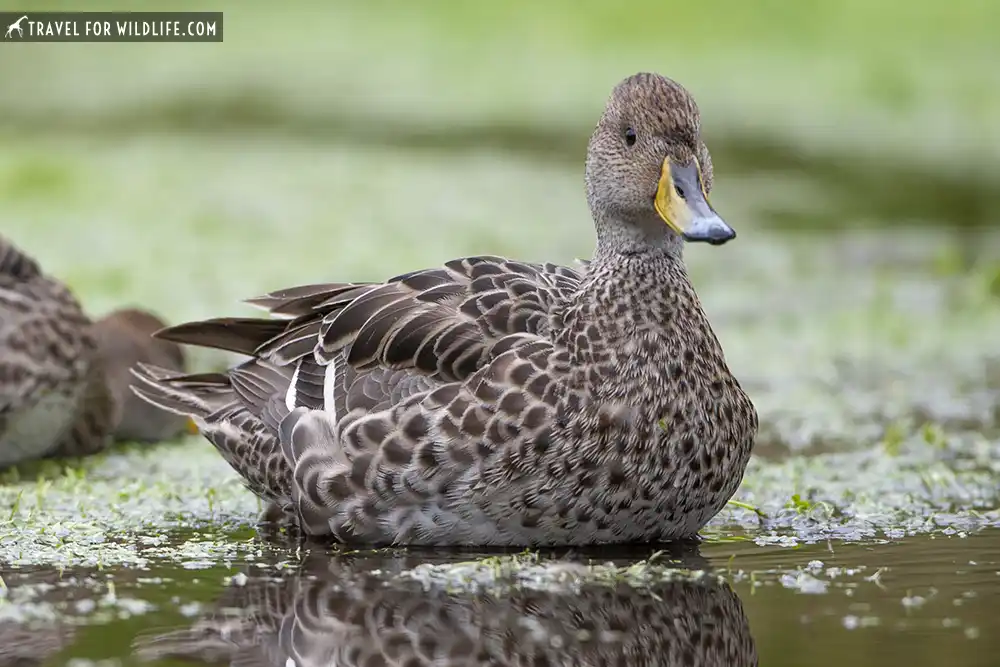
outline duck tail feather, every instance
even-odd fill
[[[269,341],[284,332],[288,325],[288,321],[253,318],[224,317],[185,323],[161,329],[154,333],[154,337],[179,343],[234,352],[250,356],[254,356],[256,350]]]
[[[166,369],[147,364],[139,363],[130,372],[137,381],[129,385],[132,392],[145,401],[159,408],[179,415],[203,419],[215,410],[210,402],[193,388],[181,386],[176,386],[171,383],[181,377]]]

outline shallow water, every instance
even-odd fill
[[[331,553],[318,548],[296,551],[252,541],[241,558],[225,563],[174,563],[153,558],[143,567],[115,570],[87,568],[5,570],[0,617],[0,665],[221,665],[420,664],[433,657],[463,664],[649,664],[741,667],[745,665],[866,666],[887,664],[994,666],[1000,628],[1000,529],[968,536],[922,537],[862,544],[823,543],[792,550],[737,542],[706,543],[656,552],[651,550],[555,551],[538,555],[495,555],[392,551]]]

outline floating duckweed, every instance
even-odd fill
[[[888,425],[882,439],[882,445],[889,456],[898,456],[901,448],[906,439],[906,433],[902,425],[897,421]]]
[[[815,454],[809,457],[792,457],[779,461],[751,460],[735,500],[751,504],[768,515],[763,526],[757,514],[732,502],[705,528],[704,535],[748,535],[759,544],[794,546],[825,540],[860,541],[884,536],[893,539],[928,533],[969,533],[1000,524],[1000,489],[996,485],[997,462],[1000,457],[1000,442],[974,434],[952,434],[937,426],[920,429],[904,437],[907,446],[894,456],[887,455],[884,448]]]
[[[59,466],[52,462],[35,469],[35,476],[6,472],[7,485],[0,486],[0,500],[11,508],[0,525],[0,561],[10,565],[49,564],[58,567],[131,565],[145,568],[152,558],[189,559],[193,567],[203,567],[254,548],[247,543],[193,539],[191,546],[179,547],[167,534],[178,529],[240,530],[252,536],[260,501],[242,487],[229,466],[199,440],[192,440],[167,448],[125,448],[72,465]],[[792,546],[828,539],[855,541],[884,536],[894,539],[923,533],[968,534],[983,527],[1000,525],[999,499],[995,479],[1000,459],[1000,443],[980,437],[944,437],[945,431],[935,425],[903,437],[909,446],[894,458],[879,449],[831,453],[773,461],[753,458],[737,495],[703,532],[711,543],[753,540],[759,544]]]
[[[12,508],[0,525],[0,561],[9,566],[45,564],[61,567],[88,565],[100,568],[121,565],[146,567],[151,559],[184,559],[207,563],[250,547],[242,542],[192,540],[179,547],[165,535],[178,529],[204,528],[221,531],[251,528],[254,521],[256,500],[244,490],[226,464],[212,450],[196,439],[168,448],[121,448],[69,466],[47,461],[26,467],[35,473],[33,481],[22,472],[5,472],[6,485],[0,486],[0,500]]]

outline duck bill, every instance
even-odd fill
[[[188,434],[194,435],[198,435],[200,432],[198,427],[194,420],[188,417],[185,424],[185,429]]]
[[[736,237],[736,233],[712,208],[705,193],[697,160],[686,166],[674,164],[667,157],[663,162],[654,201],[655,209],[668,226],[688,242],[706,242],[713,245],[720,245]]]

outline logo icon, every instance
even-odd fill
[[[24,31],[21,27],[21,22],[29,16],[26,14],[6,27],[7,31],[2,38],[9,39],[14,36],[14,31],[17,30],[17,36],[24,38]]]
[[[21,26],[21,22],[27,19],[27,15],[24,15],[8,26],[5,35],[5,39],[8,39],[12,37],[14,31],[16,31],[21,39],[23,36],[23,30]]]

